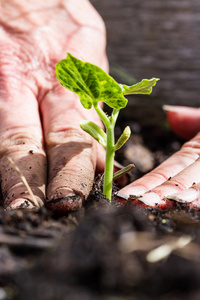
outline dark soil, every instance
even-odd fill
[[[122,204],[114,201],[110,204],[102,195],[100,186],[97,180],[88,200],[83,208],[64,217],[56,217],[45,209],[38,211],[17,210],[8,212],[0,211],[0,300],[12,299],[19,300],[57,300],[99,300],[166,299],[200,299],[200,213],[183,206],[177,206],[172,209],[164,210],[140,207],[129,202]],[[180,147],[182,141],[178,140],[170,131],[160,127],[144,128],[134,122],[136,133],[128,147],[143,149],[151,161],[153,157],[153,165],[147,163],[141,164],[141,157],[136,158],[136,169],[132,175],[133,179],[143,174],[147,169],[156,165]],[[149,262],[146,256],[150,251],[164,244],[170,244],[175,248],[159,261]],[[191,238],[186,246],[181,248],[174,246],[180,237]],[[120,152],[122,164],[130,161],[124,153]],[[148,129],[151,133],[150,139]],[[149,166],[145,170],[145,165]]]

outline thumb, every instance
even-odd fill
[[[181,137],[188,139],[190,139],[196,135],[199,132],[200,128],[200,108],[196,108],[181,106],[176,106],[164,105],[162,110],[166,111],[167,115],[167,120],[171,128],[175,133]]]

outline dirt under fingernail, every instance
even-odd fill
[[[7,210],[17,209],[24,208],[32,209],[36,207],[32,204],[32,202],[27,199],[23,198],[19,199],[16,199],[10,203],[11,204],[4,208]]]
[[[46,206],[49,210],[53,211],[54,214],[59,215],[67,215],[69,212],[77,210],[77,209],[82,207],[82,205],[85,200],[85,198],[83,194],[79,192],[66,187],[57,188],[53,195],[49,199],[47,198],[46,202]]]

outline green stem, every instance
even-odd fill
[[[111,201],[112,193],[113,175],[114,169],[113,171],[114,164],[115,148],[114,131],[115,125],[119,112],[119,110],[117,109],[113,109],[112,115],[109,118],[109,126],[106,126],[107,136],[107,140],[106,157],[105,168],[104,179],[103,192],[110,201]]]
[[[119,113],[120,110],[118,109],[113,109],[113,111],[111,117],[113,128],[115,127],[115,124],[117,120]]]
[[[100,107],[97,102],[97,104],[94,104],[94,107],[104,124],[106,128],[107,139],[106,150],[106,157],[105,168],[104,177],[103,192],[106,197],[111,201],[112,193],[113,173],[115,171],[113,170],[114,162],[115,150],[114,129],[117,118],[119,113],[119,109],[113,109],[112,115],[109,118]]]
[[[108,127],[110,125],[110,121],[109,118],[104,112],[101,108],[98,103],[94,104],[93,104],[96,111],[100,117],[106,127]]]
[[[112,125],[111,124],[108,128],[107,126],[107,136],[106,161],[105,166],[104,179],[103,192],[106,197],[111,201],[112,192],[113,174],[113,168],[115,152],[114,149],[114,129]]]

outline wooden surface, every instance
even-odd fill
[[[157,0],[91,0],[91,2],[96,8],[104,20],[107,28],[107,38],[108,42],[107,51],[111,67],[118,65],[124,68],[134,77],[139,80],[143,78],[159,77],[161,79],[153,94],[160,104],[168,104],[194,106],[200,106],[200,0],[169,0],[165,1]]]

